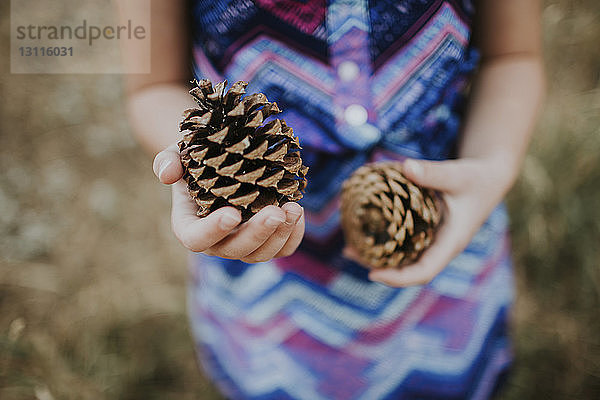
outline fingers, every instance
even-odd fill
[[[172,228],[175,235],[184,246],[190,250],[232,259],[243,259],[246,263],[266,261],[276,256],[280,257],[292,254],[302,239],[304,232],[303,208],[296,203],[286,203],[282,207],[270,206],[264,208],[246,223],[238,227],[241,221],[241,213],[233,207],[223,207],[202,218],[196,216],[197,206],[191,198],[184,182],[180,181],[183,171],[177,146],[175,143],[157,154],[153,163],[153,171],[162,183],[172,184]]]
[[[205,253],[211,255],[215,255],[223,258],[236,259],[241,259],[247,256],[265,243],[286,220],[286,213],[280,208],[276,206],[267,206],[261,210],[237,230],[209,248]]]
[[[305,217],[303,213],[298,221],[295,226],[287,241],[284,245],[279,251],[273,258],[285,257],[289,256],[293,254],[300,244],[303,238],[305,230]]]
[[[241,221],[241,215],[239,211],[232,207],[224,207],[213,212],[204,218],[197,217],[196,212],[197,208],[195,204],[191,199],[184,182],[180,181],[172,185],[172,228],[175,235],[184,246],[189,249],[196,252],[204,251],[227,236]]]
[[[303,208],[296,203],[291,202],[284,204],[281,208],[284,210],[286,219],[265,242],[256,249],[242,259],[242,261],[249,263],[254,263],[267,261],[275,257],[287,243],[296,226],[303,214]]]
[[[408,179],[421,186],[445,192],[454,192],[465,186],[470,176],[466,171],[469,161],[461,160],[432,161],[409,159],[402,164],[402,172]]]
[[[287,203],[281,208],[274,206],[266,207],[241,226],[241,213],[233,207],[223,207],[202,218],[196,216],[197,207],[190,197],[184,182],[178,181],[172,187],[172,228],[175,235],[184,246],[190,250],[220,257],[234,259],[241,259],[246,262],[251,263],[266,261],[272,258],[291,254],[298,246],[302,238],[304,231],[303,209],[296,203]]]
[[[153,164],[153,171],[162,183],[169,184],[177,182],[183,176],[183,168],[181,164],[179,152],[176,144],[173,144],[157,154],[154,159]]]
[[[473,158],[443,161],[405,160],[402,170],[406,177],[419,185],[442,191],[445,207],[444,220],[431,247],[426,250],[416,262],[397,270],[372,270],[369,275],[370,279],[397,287],[426,284],[436,276],[464,249],[498,201],[501,194],[496,181],[490,178],[490,170],[497,162]]]
[[[427,284],[445,268],[455,256],[459,254],[466,246],[468,242],[469,235],[462,223],[454,219],[450,219],[441,226],[431,247],[427,249],[417,261],[416,263],[405,266],[398,270],[390,269],[372,270],[369,275],[369,279],[380,282],[393,287],[402,287]],[[461,235],[456,233],[461,231]]]

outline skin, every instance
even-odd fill
[[[408,160],[397,167],[417,184],[441,191],[446,207],[444,221],[433,244],[416,263],[397,270],[378,270],[370,272],[369,279],[396,287],[426,284],[441,272],[449,262],[465,248],[485,220],[514,183],[527,148],[544,93],[543,68],[540,37],[540,0],[481,0],[478,5],[478,14],[474,34],[482,54],[482,62],[472,90],[469,111],[463,125],[457,160],[438,161]],[[155,155],[153,169],[160,181],[172,187],[172,229],[183,245],[192,251],[250,262],[264,261],[292,254],[299,245],[304,233],[304,210],[296,203],[287,203],[281,207],[269,206],[240,226],[240,213],[232,207],[222,208],[201,219],[195,215],[196,207],[181,180],[182,170],[175,144],[180,135],[176,128],[181,116],[181,111],[194,105],[187,92],[188,72],[188,35],[181,28],[184,24],[184,0],[152,1],[152,74],[130,75],[127,80],[129,114],[138,139],[148,152]],[[141,50],[125,42],[125,63],[142,55]],[[366,265],[352,248],[345,248],[344,255]],[[126,9],[129,3],[123,0],[119,7]]]

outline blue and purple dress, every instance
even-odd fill
[[[507,332],[507,313],[513,297],[513,288],[506,211],[497,207],[466,249],[428,285],[397,289],[367,280],[368,270],[342,256],[343,238],[340,227],[339,195],[342,182],[357,168],[367,162],[408,157],[441,160],[453,157],[465,104],[465,92],[479,57],[470,40],[470,29],[475,10],[470,0],[197,0],[193,2],[195,74],[200,78],[250,81],[248,92],[263,92],[285,111],[280,116],[293,128],[303,147],[302,157],[310,168],[306,193],[300,202],[305,209],[306,233],[301,245],[293,256],[252,265],[198,254],[192,254],[189,311],[202,365],[225,395],[232,399],[488,399],[512,361]]]

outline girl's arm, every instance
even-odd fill
[[[287,203],[281,207],[267,206],[246,223],[240,225],[241,216],[238,210],[232,207],[224,207],[203,218],[196,217],[197,206],[188,194],[185,182],[181,178],[183,172],[176,144],[181,136],[177,129],[183,110],[195,106],[186,88],[192,76],[189,55],[189,37],[186,4],[186,0],[153,0],[151,14],[151,74],[128,75],[126,82],[129,114],[135,135],[147,151],[155,157],[153,168],[161,182],[172,185],[172,228],[177,238],[190,250],[227,258],[240,259],[247,262],[257,262],[288,255],[295,251],[303,236],[304,230],[303,209],[296,203]],[[124,41],[122,51],[125,64],[145,56],[144,50],[131,41]],[[121,0],[117,6],[124,11],[123,15],[135,15],[136,2]]]
[[[195,106],[185,88],[191,77],[189,54],[189,43],[185,8],[186,0],[152,0],[151,5],[151,58],[149,58],[144,47],[136,45],[135,41],[121,41],[124,64],[135,63],[138,59],[151,59],[151,73],[147,74],[132,74],[126,76],[127,107],[134,134],[145,150],[154,156],[160,151],[178,140],[179,134],[176,128],[183,109]],[[118,0],[117,5],[122,16],[134,16],[141,2],[126,0]]]
[[[482,63],[472,91],[469,111],[463,126],[458,159],[438,162],[408,160],[403,165],[403,170],[407,176],[418,184],[441,191],[446,203],[445,218],[434,243],[415,264],[396,270],[371,271],[370,278],[394,286],[406,286],[427,283],[443,270],[448,263],[465,248],[480,227],[514,183],[527,149],[544,93],[544,80],[540,32],[540,0],[481,0],[478,5],[477,39],[482,53]],[[357,257],[351,250],[349,255]]]

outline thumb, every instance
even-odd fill
[[[468,178],[466,172],[463,160],[430,161],[411,159],[407,159],[402,165],[402,172],[408,179],[421,186],[444,192],[451,192],[463,187],[465,182]]]
[[[175,144],[168,147],[156,155],[153,162],[153,171],[162,183],[167,184],[171,184],[176,182],[182,177],[183,173],[179,152]]]

